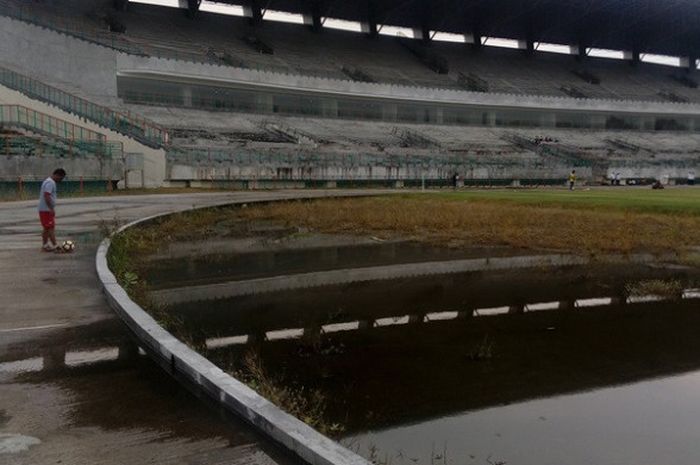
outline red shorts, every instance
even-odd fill
[[[51,229],[55,227],[55,212],[47,211],[39,211],[39,215],[42,226],[45,229]]]

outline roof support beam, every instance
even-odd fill
[[[640,50],[638,46],[635,46],[632,51],[631,54],[630,64],[633,66],[637,66],[640,62],[640,54],[641,56]]]
[[[128,8],[128,0],[114,0],[113,3],[113,7],[118,11],[126,11]]]
[[[422,0],[421,11],[422,9],[422,15],[420,27],[421,27],[421,36],[422,40],[425,44],[429,43],[432,39],[430,33],[431,29],[431,25],[433,13],[430,0]]]
[[[584,40],[583,39],[579,39],[577,44],[576,45],[577,52],[576,56],[576,60],[580,61],[584,60],[587,55],[587,46]]]
[[[260,0],[249,0],[250,16],[249,14],[250,20],[250,24],[256,26],[261,24],[263,18],[262,9],[260,5]]]
[[[373,38],[378,36],[378,19],[377,8],[374,0],[365,0],[365,20],[366,22],[362,24],[363,31]]]
[[[472,47],[474,50],[478,50],[482,48],[482,37],[483,37],[479,27],[475,25],[472,29],[472,34],[473,40]]]
[[[201,0],[187,0],[187,7],[186,14],[188,18],[194,19],[198,13],[201,2]]]
[[[323,27],[322,16],[322,0],[308,0],[307,3],[308,7],[307,8],[309,13],[308,16],[307,24],[309,24],[314,32],[321,32]]]

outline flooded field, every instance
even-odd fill
[[[652,256],[639,260],[601,257],[567,265],[538,265],[537,257],[556,253],[504,247],[447,247],[366,236],[319,234],[264,221],[243,227],[238,221],[238,233],[222,239],[176,244],[152,257],[143,269],[154,297],[177,296],[161,306],[159,317],[168,328],[215,363],[283,407],[377,464],[623,464],[700,464],[700,362],[700,269]],[[327,285],[298,285],[301,277],[332,272],[356,277]],[[426,263],[476,262],[468,271],[424,274]],[[400,266],[401,275],[368,281],[355,271]],[[265,283],[267,279],[293,283],[287,290],[257,288],[254,284],[246,293],[235,290],[240,283]],[[233,291],[209,296],[207,286],[232,287]]]

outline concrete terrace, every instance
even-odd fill
[[[139,355],[127,329],[111,310],[101,292],[94,268],[94,254],[100,239],[100,223],[117,220],[124,222],[159,213],[228,202],[326,196],[328,192],[254,192],[104,197],[60,200],[57,219],[59,240],[71,238],[79,245],[74,255],[41,254],[34,201],[0,203],[0,316],[0,463],[21,464],[69,463],[75,465],[139,463],[178,464],[290,464],[295,462],[243,423],[214,410],[185,390],[146,357]]]

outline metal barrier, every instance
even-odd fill
[[[17,125],[24,127],[42,134],[53,136],[73,141],[106,142],[106,136],[97,132],[91,130],[20,105],[0,105],[0,123],[4,124]]]
[[[168,144],[169,139],[167,130],[143,118],[129,113],[122,113],[114,111],[109,108],[96,104],[4,67],[0,66],[0,84],[20,92],[28,96],[56,106],[65,111],[85,118],[99,125],[132,138],[150,147],[160,148]]]
[[[47,137],[33,137],[11,134],[0,134],[0,156],[66,156],[71,157],[94,156],[111,159],[124,159],[123,146],[121,142],[112,141],[100,142],[59,139]]]

